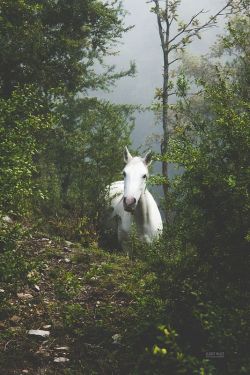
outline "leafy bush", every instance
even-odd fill
[[[246,349],[249,345],[249,329],[247,325],[249,306],[249,283],[244,276],[230,279],[223,269],[223,262],[227,262],[226,258],[220,257],[220,264],[216,267],[216,261],[211,262],[211,258],[204,260],[203,254],[193,247],[189,246],[184,248],[182,243],[177,242],[175,236],[171,236],[171,227],[168,227],[164,238],[156,244],[144,248],[144,255],[140,248],[136,255],[143,254],[143,258],[151,271],[154,275],[153,284],[149,289],[153,291],[153,299],[146,295],[138,299],[137,316],[133,333],[128,334],[128,341],[137,355],[135,373],[154,373],[159,374],[167,372],[175,374],[246,374],[250,368],[249,358]],[[233,267],[230,272],[234,272]]]
[[[35,194],[39,197],[39,189],[34,183],[33,177],[36,170],[34,159],[41,149],[41,145],[38,148],[39,138],[43,132],[51,126],[53,117],[43,113],[44,104],[38,92],[33,87],[27,87],[22,89],[16,89],[9,99],[0,99],[0,191],[0,211],[7,213],[12,211],[15,215],[28,211],[31,198]]]
[[[89,246],[95,243],[98,239],[96,231],[94,227],[89,218],[85,217],[80,217],[76,216],[74,217],[69,215],[65,216],[53,217],[48,220],[46,224],[43,224],[47,232],[53,235],[61,237],[70,240],[76,241],[86,246]]]
[[[177,339],[178,335],[175,330],[163,325],[158,327],[158,334],[156,338],[156,343],[150,348],[146,348],[145,354],[140,357],[136,368],[135,373],[140,374],[164,374],[162,373],[178,374],[203,375],[207,374],[211,375],[215,373],[213,364],[208,362],[209,360],[185,354],[183,352],[178,343]]]
[[[25,233],[24,229],[20,224],[12,223],[8,223],[4,221],[1,216],[0,221],[0,282],[17,283],[20,278],[25,279],[29,270],[30,270],[31,264],[28,262],[26,257],[19,245],[19,244]]]

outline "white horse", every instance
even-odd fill
[[[138,157],[132,157],[126,146],[123,154],[126,165],[123,171],[124,180],[112,183],[109,188],[109,196],[113,210],[112,217],[118,217],[118,239],[123,249],[125,249],[131,230],[132,223],[134,222],[135,224],[138,237],[143,241],[149,243],[160,235],[163,227],[162,220],[158,207],[151,193],[147,190],[146,183],[148,176],[148,167],[151,163],[151,152],[148,152],[144,158]]]

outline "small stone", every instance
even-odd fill
[[[2,217],[2,220],[7,223],[12,224],[13,222],[13,220],[8,216],[6,215]]]
[[[23,372],[21,373],[27,374],[30,372],[26,369],[25,369],[21,371]]]
[[[21,299],[28,300],[28,299],[32,299],[34,297],[29,293],[17,293],[17,297]]]
[[[30,335],[33,335],[43,337],[47,337],[51,334],[50,333],[49,331],[41,330],[37,329],[39,330],[32,330],[32,329],[28,331],[29,336]]]
[[[64,357],[56,357],[58,358],[54,358],[54,362],[59,363],[64,363],[69,361],[69,359]]]
[[[0,289],[0,293],[4,293],[6,291],[4,289]]]
[[[64,351],[69,351],[69,347],[67,346],[63,346],[61,347],[56,347],[55,350]]]
[[[39,286],[35,284],[34,287],[35,290],[39,292],[40,291],[40,287]]]
[[[99,301],[96,302],[96,307],[100,306],[101,302]]]
[[[44,325],[43,327],[44,329],[48,329],[51,328],[51,325]]]
[[[121,340],[121,336],[122,338],[121,334],[115,334],[112,336],[113,342],[113,344],[119,344]]]
[[[64,259],[66,263],[70,263],[70,259],[68,258],[66,258]]]

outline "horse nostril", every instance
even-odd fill
[[[128,207],[131,206],[132,206],[136,203],[136,199],[133,197],[124,197],[123,200],[124,205]]]

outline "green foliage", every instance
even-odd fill
[[[68,240],[73,240],[77,241],[82,244],[88,246],[94,244],[97,239],[96,229],[93,225],[90,218],[86,217],[82,217],[77,215],[74,216],[69,213],[68,216],[63,216],[49,217],[46,223],[43,223],[43,227],[46,228],[47,232],[52,235],[64,238]]]
[[[182,71],[178,76],[176,81],[177,93],[176,91],[177,96],[184,97],[187,95],[187,92],[190,88],[189,84],[185,75]]]
[[[1,216],[0,227],[0,282],[16,284],[20,278],[27,280],[28,273],[32,268],[32,262],[28,261],[27,257],[22,248],[21,244],[22,240],[26,233],[22,226],[16,223],[7,223],[3,221]]]
[[[26,213],[30,211],[46,218],[53,216],[52,223],[56,233],[61,233],[65,224],[67,233],[72,231],[70,238],[78,239],[84,235],[88,243],[88,232],[93,232],[89,237],[93,237],[96,230],[92,227],[101,221],[100,214],[103,210],[105,188],[114,178],[120,168],[120,154],[124,144],[128,144],[131,127],[131,108],[124,106],[116,106],[109,103],[85,97],[88,89],[106,89],[121,77],[133,74],[134,64],[127,70],[116,72],[114,67],[105,65],[104,57],[114,53],[117,42],[124,32],[128,31],[123,22],[124,12],[119,1],[108,2],[75,0],[69,4],[66,0],[44,2],[11,0],[1,2],[0,37],[2,48],[0,54],[0,94],[2,98],[0,104],[2,118],[0,126],[0,159],[2,168],[0,195],[0,212]],[[87,217],[92,221],[85,230],[82,221]],[[70,225],[64,223],[69,217]],[[32,211],[30,203],[32,197]]]
[[[12,224],[4,221],[3,217],[1,215],[0,222],[0,252],[13,250],[16,246],[16,242],[22,233],[22,229],[20,225],[21,224]]]
[[[56,275],[55,284],[55,292],[57,296],[57,298],[65,300],[70,300],[81,292],[80,283],[77,277],[71,272],[67,272],[63,271],[64,272],[60,272]]]
[[[63,322],[66,328],[76,329],[76,327],[78,327],[82,325],[85,314],[85,312],[84,308],[80,304],[76,303],[72,304],[69,304],[65,305],[63,310],[62,311],[63,318]]]
[[[124,29],[121,19],[122,12],[118,1],[108,4],[97,1],[51,1],[41,2],[15,0],[1,3],[1,42],[4,47],[1,51],[0,148],[1,173],[0,182],[0,253],[1,313],[9,330],[0,339],[4,345],[5,368],[10,369],[14,357],[22,365],[18,371],[38,357],[41,346],[34,349],[35,341],[23,347],[25,329],[30,329],[31,322],[42,327],[49,320],[53,326],[53,338],[43,343],[51,356],[56,341],[69,340],[71,373],[106,373],[137,374],[176,374],[223,375],[246,374],[250,372],[249,347],[249,225],[250,138],[249,127],[249,68],[246,62],[249,57],[249,23],[245,18],[234,20],[228,26],[228,34],[221,40],[223,52],[237,53],[239,58],[223,67],[212,67],[213,77],[202,77],[198,84],[203,92],[198,106],[186,95],[189,84],[183,71],[177,80],[178,93],[182,98],[174,108],[177,116],[168,154],[162,155],[163,160],[177,163],[184,170],[171,184],[173,214],[161,239],[149,245],[140,242],[133,233],[130,244],[130,258],[98,249],[96,242],[105,200],[105,187],[118,176],[122,166],[122,148],[128,143],[132,124],[132,108],[74,95],[80,89],[105,87],[126,72],[98,76],[93,70],[93,63],[108,54],[111,45]],[[46,229],[55,235],[82,242],[86,248],[74,245],[69,249],[62,244],[30,236],[23,242],[23,227],[3,220],[4,214],[10,213],[14,218],[30,211],[33,204],[33,209],[46,223]],[[39,283],[35,301],[17,300],[15,291],[31,287]],[[169,3],[171,16],[175,21],[180,0]],[[20,328],[11,336],[12,323],[21,318]],[[166,183],[166,179],[155,175],[151,183]],[[225,358],[209,358],[210,353],[224,353]],[[181,38],[178,47],[185,47],[191,40]],[[154,8],[162,21],[166,15]],[[185,30],[187,24],[179,23],[179,31]],[[32,86],[20,88],[26,82],[36,83]],[[8,320],[16,308],[19,314]],[[39,371],[36,359],[31,367]],[[157,90],[156,97],[162,98],[162,90]],[[192,27],[200,26],[195,18]],[[42,358],[43,371],[48,371]],[[17,82],[21,86],[14,91]]]
[[[0,211],[7,213],[11,211],[16,214],[22,213],[26,210],[31,198],[34,194],[39,195],[39,192],[33,182],[33,177],[36,170],[34,159],[38,153],[38,149],[39,139],[46,129],[50,128],[54,118],[51,115],[43,114],[44,104],[36,91],[31,87],[15,90],[9,99],[0,99],[0,114],[1,118],[0,125],[0,163],[1,167],[0,182]]]
[[[140,373],[147,374],[160,374],[164,373],[181,374],[195,374],[200,375],[205,374],[214,375],[214,366],[206,359],[200,359],[194,356],[184,354],[178,343],[177,339],[178,335],[175,330],[163,325],[158,326],[159,333],[157,339],[157,343],[154,344],[152,348],[146,348],[146,352],[140,360],[136,370],[139,375]]]
[[[175,178],[171,185],[174,205],[174,213],[172,223],[168,223],[163,241],[147,250],[147,262],[158,276],[159,296],[165,303],[164,312],[159,314],[158,319],[177,334],[176,339],[168,342],[166,336],[154,334],[154,341],[150,341],[149,351],[141,357],[144,368],[159,373],[169,371],[174,373],[243,374],[249,372],[250,364],[245,348],[249,346],[249,331],[247,324],[249,305],[249,222],[250,140],[248,86],[249,70],[246,64],[249,48],[248,29],[230,24],[224,48],[238,51],[240,58],[220,68],[214,67],[215,74],[211,80],[204,78],[198,82],[203,93],[200,102],[185,98],[177,104],[176,126],[170,141],[170,151],[164,158],[182,167],[183,173]],[[210,352],[223,354],[224,358],[209,358]],[[173,368],[168,370],[172,363]],[[181,357],[176,354],[181,352]]]
[[[52,135],[48,141],[45,152],[42,156],[41,167],[40,185],[48,199],[42,204],[41,208],[45,216],[59,214],[59,219],[64,216],[69,220],[68,227],[80,218],[90,218],[93,224],[100,223],[105,201],[106,186],[118,177],[117,173],[122,169],[122,154],[124,146],[129,143],[129,137],[132,127],[132,108],[124,106],[113,105],[107,102],[101,102],[95,99],[78,99],[72,98],[58,107],[58,112],[61,119],[57,127],[53,129]],[[73,230],[71,237],[78,231],[78,235],[75,239],[82,235],[79,221],[78,229]],[[88,226],[94,232],[90,222]],[[55,222],[55,217],[51,220]]]
[[[135,373],[154,373],[159,374],[167,372],[178,374],[241,374],[248,372],[250,363],[245,348],[249,346],[249,330],[247,326],[249,306],[249,281],[245,277],[248,267],[242,271],[243,275],[236,274],[237,264],[231,265],[230,271],[234,276],[226,274],[224,267],[229,267],[227,258],[222,255],[214,254],[214,259],[209,258],[205,259],[193,246],[184,247],[181,228],[177,229],[176,225],[167,227],[163,239],[150,246],[136,250],[137,255],[142,256],[151,271],[143,275],[143,282],[148,279],[147,275],[153,274],[152,285],[146,283],[146,290],[152,290],[149,295],[145,294],[138,299],[136,329],[130,339],[133,343],[133,349],[137,354]]]
[[[249,310],[249,214],[250,148],[248,84],[249,70],[247,65],[249,45],[247,22],[243,21],[244,27],[231,24],[227,38],[232,44],[225,44],[224,49],[239,53],[239,58],[223,67],[213,67],[213,77],[205,76],[199,81],[200,97],[189,99],[186,95],[187,77],[181,76],[179,93],[182,98],[175,107],[176,112],[176,124],[170,142],[169,153],[162,156],[166,161],[175,163],[183,171],[171,183],[171,199],[174,213],[166,226],[163,238],[149,246],[133,242],[133,253],[144,260],[154,275],[154,299],[140,297],[138,304],[143,312],[137,322],[132,341],[137,357],[134,373],[159,374],[165,373],[182,374],[247,374],[250,370],[250,364],[246,348],[249,346],[249,329],[247,325]]]
[[[190,117],[182,132],[178,131],[171,142],[172,148],[170,156],[172,161],[180,163],[185,169],[183,176],[175,181],[175,185],[178,203],[179,211],[185,221],[187,229],[186,235],[189,240],[194,241],[205,254],[207,246],[223,248],[227,254],[230,248],[238,253],[247,247],[246,237],[249,227],[249,199],[248,195],[250,175],[249,164],[250,138],[249,125],[249,104],[240,93],[240,88],[237,82],[232,82],[223,78],[218,72],[218,78],[216,84],[205,84],[204,100],[207,104],[209,118],[200,121],[200,117],[194,114]],[[190,214],[192,218],[192,231],[189,226]],[[183,107],[189,114],[188,107]]]
[[[69,3],[67,0],[54,1],[48,0],[42,2],[27,0],[12,0],[8,1],[1,1],[0,36],[0,43],[2,47],[0,53],[0,94],[5,97],[10,95],[17,84],[36,84],[42,91],[47,93],[53,88],[62,93],[66,91],[75,92],[88,88],[106,88],[112,80],[132,72],[133,68],[125,72],[114,73],[110,67],[102,74],[97,74],[93,68],[94,61],[102,63],[103,57],[112,53],[115,43],[127,29],[123,26],[123,17],[124,13],[119,2],[105,3],[101,1],[85,0],[74,0]]]

